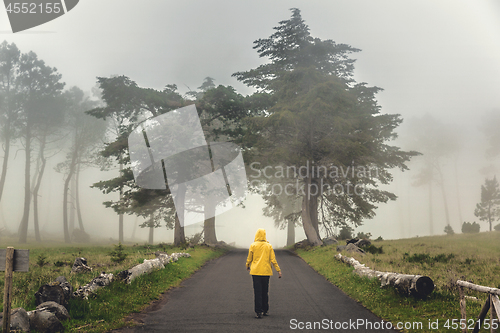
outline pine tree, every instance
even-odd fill
[[[255,41],[255,46],[260,56],[269,58],[270,62],[249,71],[233,74],[241,81],[259,90],[249,98],[249,106],[258,109],[257,115],[248,121],[248,131],[245,138],[247,145],[252,147],[249,157],[263,165],[283,165],[294,170],[302,170],[282,179],[290,184],[301,182],[293,194],[302,196],[302,225],[309,241],[314,245],[321,245],[320,228],[321,223],[328,230],[349,224],[360,225],[364,219],[373,217],[376,204],[397,198],[394,194],[377,189],[378,184],[388,184],[392,179],[389,169],[396,167],[407,169],[405,163],[417,152],[406,152],[385,143],[396,137],[394,130],[402,121],[399,115],[381,114],[375,98],[379,88],[356,83],[352,77],[354,60],[349,58],[349,53],[360,51],[348,45],[312,37],[297,8],[292,10],[292,17],[273,29],[277,31],[268,38]],[[358,166],[377,171],[372,174],[355,172],[353,168]],[[335,175],[330,172],[340,169],[348,173]],[[362,193],[353,193],[355,188],[363,189]]]
[[[159,115],[182,106],[184,102],[183,98],[176,92],[177,88],[175,85],[166,85],[163,91],[139,87],[134,81],[124,76],[106,78],[98,78],[99,86],[102,90],[102,96],[105,106],[86,111],[89,115],[102,119],[113,118],[119,120],[117,137],[113,141],[107,144],[101,152],[102,156],[114,160],[122,167],[117,177],[95,183],[93,187],[98,188],[105,193],[115,192],[120,194],[119,200],[104,202],[105,206],[112,208],[119,214],[128,213],[143,217],[148,220],[140,226],[153,228],[159,226],[162,220],[166,222],[167,227],[175,229],[174,236],[174,244],[180,244],[185,242],[183,229],[178,222],[172,198],[169,190],[157,190],[143,189],[136,185],[131,168],[127,140],[130,133],[141,119]]]
[[[489,231],[492,231],[492,223],[500,219],[500,191],[499,184],[495,176],[493,179],[486,179],[485,184],[481,186],[481,202],[477,204],[474,213],[481,221],[485,221],[489,223]]]

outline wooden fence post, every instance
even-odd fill
[[[461,319],[463,319],[465,323],[467,323],[466,314],[466,302],[463,287],[461,286],[459,286],[460,304]],[[467,326],[467,325],[462,329],[462,333],[468,333]]]
[[[3,316],[2,331],[6,333],[10,331],[10,320],[11,310],[12,292],[13,272],[29,272],[29,250],[16,250],[12,247],[7,247],[7,249],[0,249],[0,271],[5,271],[4,297],[3,310]],[[5,262],[1,259],[5,256]]]
[[[498,296],[500,296],[500,288],[494,288],[477,285],[465,281],[457,280],[457,285],[459,286],[460,298],[460,307],[462,315],[462,319],[465,319],[465,297],[463,293],[463,289],[464,287],[480,292],[488,294],[488,298],[482,308],[474,327],[473,333],[477,333],[485,318],[489,310],[491,310],[490,315],[490,332],[494,332],[496,331],[495,327],[499,324],[498,320],[500,320],[500,300]],[[495,324],[492,323],[496,316]],[[463,303],[463,313],[462,310],[462,301]],[[467,332],[464,329],[463,332]]]
[[[494,327],[497,327],[500,323],[499,324],[500,316],[499,317],[500,308],[499,299],[497,295],[490,295],[490,325],[491,325],[490,329],[490,333],[494,333],[498,330]],[[496,318],[496,324],[494,321]],[[496,325],[493,324],[495,323]]]
[[[2,327],[4,333],[10,332],[10,319],[12,291],[13,265],[14,266],[14,247],[7,247],[6,253],[5,272],[4,298],[3,307],[3,323]]]
[[[492,296],[493,308],[496,314],[496,318],[500,320],[500,300],[498,296],[497,295],[493,295],[495,296]]]
[[[477,320],[474,328],[473,333],[478,333],[480,329],[481,324],[482,324],[487,313],[490,308],[490,299],[492,295],[488,293],[488,297],[485,303],[482,308]]]
[[[490,333],[494,333],[495,331],[493,327],[494,310],[493,299],[493,295],[490,295],[489,299],[490,305]]]

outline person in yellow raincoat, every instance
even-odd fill
[[[262,316],[268,316],[269,305],[268,300],[269,278],[273,275],[271,263],[278,273],[280,279],[282,276],[281,270],[276,260],[274,251],[271,244],[266,241],[266,231],[263,229],[258,229],[255,237],[255,241],[250,245],[246,266],[247,270],[249,270],[253,280],[254,296],[256,318],[262,318]]]

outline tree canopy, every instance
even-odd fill
[[[359,226],[364,219],[374,217],[377,203],[396,199],[395,194],[377,188],[379,184],[388,184],[392,179],[389,169],[397,167],[407,170],[405,163],[417,152],[406,152],[386,143],[396,138],[395,130],[402,121],[399,115],[382,114],[375,98],[380,88],[368,86],[364,83],[356,83],[352,77],[354,62],[348,55],[359,50],[347,45],[312,37],[298,10],[293,8],[291,19],[282,21],[272,36],[254,42],[260,57],[268,57],[269,62],[249,71],[234,73],[237,79],[259,90],[248,99],[259,103],[248,104],[259,109],[249,121],[245,139],[252,152],[251,159],[265,165],[281,165],[292,171],[280,177],[289,183],[282,190],[289,189],[292,196],[302,195],[302,224],[309,241],[315,245],[321,244],[319,225],[323,225],[326,230],[351,223]]]
[[[111,207],[119,213],[124,213],[134,214],[149,218],[148,224],[158,226],[161,220],[167,221],[167,227],[175,227],[174,243],[178,244],[184,242],[183,228],[180,226],[168,184],[165,184],[167,190],[156,190],[140,188],[135,182],[130,163],[127,140],[132,130],[143,120],[195,103],[206,139],[209,143],[217,140],[228,141],[241,141],[242,133],[241,120],[248,115],[243,96],[239,94],[231,87],[220,86],[216,87],[212,78],[206,77],[198,92],[192,91],[187,95],[196,99],[185,98],[178,93],[176,85],[167,85],[163,91],[140,87],[132,80],[124,76],[106,78],[99,78],[99,85],[102,90],[102,97],[106,105],[87,112],[92,115],[99,118],[113,117],[119,124],[117,134],[106,146],[101,154],[106,157],[115,159],[122,167],[119,176],[109,180],[99,182],[93,185],[106,193],[117,192],[121,194],[119,200],[105,202],[106,207]],[[205,241],[212,243],[216,242],[214,218],[205,222]]]
[[[179,94],[175,85],[167,85],[163,91],[141,87],[125,76],[98,79],[105,106],[88,111],[91,115],[101,118],[113,117],[119,120],[119,132],[102,152],[103,156],[112,157],[123,166],[119,177],[94,184],[106,193],[121,192],[120,200],[105,203],[119,212],[127,212],[141,215],[156,214],[168,220],[175,212],[169,190],[142,190],[135,184],[128,155],[127,138],[133,128],[141,121],[195,102],[207,141],[231,141],[241,145],[247,165],[257,162],[261,166],[280,166],[287,172],[276,173],[271,177],[258,177],[256,186],[267,201],[266,215],[272,216],[292,227],[299,222],[299,215],[309,241],[315,245],[321,244],[320,225],[329,234],[335,228],[350,225],[360,225],[365,219],[374,217],[377,204],[396,199],[394,194],[377,188],[381,184],[388,184],[393,180],[390,170],[394,168],[407,169],[406,162],[417,153],[404,151],[387,143],[397,137],[395,130],[402,121],[399,115],[382,113],[375,97],[380,88],[357,82],[353,79],[354,61],[349,55],[361,51],[348,45],[312,37],[299,9],[293,8],[291,18],[280,22],[271,36],[254,42],[258,55],[270,61],[254,69],[232,75],[257,91],[249,96],[243,96],[229,86],[215,86],[213,78],[207,77],[197,91],[189,91],[184,98]],[[273,193],[277,183],[281,186],[281,193]],[[215,228],[213,220],[204,227]],[[297,200],[301,205],[301,211],[297,212]],[[294,203],[288,204],[287,195]],[[286,208],[287,212],[276,212]]]
[[[154,190],[141,188],[135,183],[133,173],[130,166],[130,159],[127,141],[130,134],[139,122],[152,116],[156,116],[177,108],[183,105],[184,101],[181,95],[177,93],[175,85],[167,85],[163,91],[140,87],[132,80],[124,75],[109,78],[99,77],[98,82],[105,105],[86,112],[95,117],[103,119],[113,118],[118,130],[105,146],[101,153],[103,157],[112,159],[121,166],[120,173],[117,177],[95,183],[93,187],[100,189],[104,193],[120,193],[119,199],[104,202],[105,206],[112,208],[119,214],[126,213],[146,217],[149,221],[142,226],[158,227],[163,219],[169,227],[174,227],[174,210],[169,190]],[[180,243],[184,241],[183,231],[179,230],[175,242]]]

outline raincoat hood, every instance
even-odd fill
[[[265,229],[258,229],[255,236],[255,242],[259,241],[263,241],[266,242],[266,233]]]

